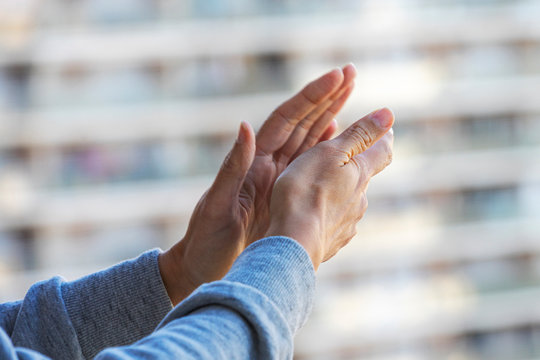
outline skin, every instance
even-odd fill
[[[271,221],[266,236],[282,235],[293,238],[305,248],[311,259],[316,271],[322,262],[331,258],[356,235],[356,225],[367,209],[366,189],[371,178],[386,167],[392,160],[393,133],[391,129],[394,119],[392,112],[385,108],[370,114],[353,124],[335,139],[321,143],[300,156],[284,171],[275,184],[271,201],[270,215]]]
[[[338,126],[334,119],[341,109],[352,91],[356,74],[354,66],[350,64],[342,68],[336,68],[308,84],[301,91],[274,110],[256,135],[248,123],[241,123],[237,139],[210,188],[199,201],[192,215],[186,234],[182,240],[160,255],[159,264],[161,275],[171,301],[175,305],[186,297],[201,284],[220,279],[226,274],[239,254],[252,242],[263,237],[270,223],[270,200],[275,181],[293,160],[320,142],[331,138]]]

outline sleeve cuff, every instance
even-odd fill
[[[170,313],[159,326],[160,328],[175,319],[186,315],[205,306],[217,304],[232,308],[241,313],[256,327],[257,318],[265,318],[277,311],[291,334],[295,334],[298,329],[303,326],[312,308],[315,286],[315,272],[311,261],[304,248],[291,238],[278,236],[261,239],[251,245],[238,257],[228,274],[221,280],[201,286]]]
[[[275,236],[258,240],[248,247],[238,258],[224,280],[241,283],[256,288],[267,296],[278,308],[286,319],[293,334],[304,325],[312,308],[315,289],[315,273],[312,262],[304,248],[297,242],[291,238],[280,236]]]

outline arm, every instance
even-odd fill
[[[251,242],[264,234],[268,220],[268,202],[273,182],[291,160],[317,143],[331,137],[337,126],[333,119],[344,104],[352,90],[355,71],[351,64],[341,69],[335,69],[309,84],[299,93],[276,109],[262,126],[255,143],[255,135],[247,124],[242,125],[238,141],[224,163],[215,182],[198,204],[186,235],[182,241],[159,257],[159,270],[171,301],[176,304],[202,283],[218,279],[225,275],[240,252]],[[38,349],[47,355],[64,351],[52,339],[42,338],[40,330],[48,327],[71,329],[71,340],[65,344],[67,353],[73,354],[79,351],[86,357],[91,357],[103,347],[129,343],[149,333],[161,317],[171,308],[163,292],[155,262],[156,254],[148,273],[154,279],[149,289],[144,274],[117,269],[92,275],[76,282],[65,284],[60,278],[38,284],[31,289],[23,302],[13,306],[5,305],[0,318],[0,325],[17,345]],[[104,330],[103,320],[113,319],[118,326],[111,334]],[[46,308],[51,317],[41,316],[36,307]],[[26,336],[33,331],[34,335]]]
[[[3,329],[8,336],[11,336],[13,329],[22,301],[14,301],[16,302],[11,302],[0,304],[0,329]]]
[[[255,242],[242,253],[224,279],[202,286],[173,310],[162,322],[155,333],[130,346],[104,350],[96,359],[282,359],[292,358],[293,350],[293,335],[305,321],[311,308],[315,282],[313,266],[308,255],[298,243],[289,238],[273,237]]]
[[[336,139],[318,146],[295,161],[276,183],[272,200],[270,233],[296,234],[298,243],[289,238],[275,236],[255,242],[237,260],[231,270],[224,279],[199,288],[168,315],[153,334],[130,346],[108,349],[98,355],[97,359],[131,359],[192,358],[197,359],[260,358],[265,359],[292,358],[292,337],[305,320],[310,309],[313,292],[313,272],[321,262],[330,258],[353,237],[355,224],[362,216],[366,208],[365,193],[370,178],[385,167],[391,160],[392,133],[385,134],[393,123],[393,117],[388,110],[381,110],[357,122]],[[18,350],[4,342],[5,337],[0,333],[4,353],[11,356],[6,359],[16,359]]]
[[[171,358],[194,359],[291,359],[293,355],[293,336],[305,320],[310,308],[313,295],[314,271],[321,262],[330,258],[353,237],[355,226],[366,210],[365,192],[370,178],[389,164],[391,159],[393,114],[386,108],[369,115],[355,123],[336,139],[318,145],[294,161],[276,182],[271,201],[269,234],[297,235],[294,242],[290,237],[274,236],[254,242],[239,257],[223,280],[201,286],[168,315],[153,334],[131,346],[105,350],[97,359],[167,359]]]
[[[164,316],[170,311],[172,307],[161,279],[158,266],[158,250],[148,252],[133,260],[126,261],[107,269],[72,282],[66,282],[58,277],[33,285],[20,304],[10,332],[7,328],[5,335],[9,335],[14,346],[34,350],[44,355],[59,359],[63,358],[76,359],[91,358],[104,348],[131,343],[151,333]]]
[[[311,308],[315,282],[313,266],[308,255],[300,245],[292,239],[281,237],[272,237],[258,241],[246,249],[237,260],[231,270],[223,280],[201,286],[189,297],[168,314],[153,334],[129,346],[106,349],[97,355],[96,359],[273,359],[293,358],[293,335],[305,321]],[[48,359],[43,354],[14,345],[4,332],[0,331],[0,358],[8,360],[37,360]],[[74,340],[74,334],[67,331],[56,333],[54,329],[48,328],[49,337],[55,337],[55,343],[59,348],[64,340]],[[47,354],[53,358],[83,358],[74,348],[72,353],[59,352]]]

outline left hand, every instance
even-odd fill
[[[238,137],[231,151],[227,156],[213,184],[200,200],[193,213],[185,237],[170,249],[160,255],[159,264],[163,280],[173,304],[179,303],[201,284],[222,278],[230,268],[238,255],[251,243],[263,236],[269,226],[269,203],[274,182],[292,160],[318,143],[331,138],[337,127],[334,117],[340,111],[353,89],[356,72],[353,65],[348,65],[341,69],[334,69],[309,84],[299,93],[278,107],[265,122],[256,137],[249,123],[241,123]]]

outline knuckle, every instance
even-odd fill
[[[317,82],[313,82],[309,84],[308,84],[300,93],[306,102],[308,102],[311,106],[315,106],[319,105],[317,99],[310,95],[313,91],[318,93],[322,92]]]
[[[357,234],[357,230],[356,223],[350,226],[347,232],[347,234],[342,245],[342,247],[347,245]]]
[[[233,163],[232,152],[231,150],[226,156],[222,164],[222,168],[224,169],[228,169],[228,168],[232,167]]]
[[[356,205],[356,207],[357,219],[360,220],[363,216],[368,206],[368,201],[367,196],[365,191],[366,190],[362,191],[359,197],[359,199]]]
[[[306,118],[299,122],[297,127],[306,132],[310,130],[311,127],[313,122],[308,118]]]
[[[383,168],[387,166],[392,163],[393,159],[393,152],[392,148],[390,144],[386,144],[383,150],[385,156],[383,161],[382,162]]]
[[[334,143],[331,141],[324,141],[317,144],[317,142],[318,138],[314,136],[308,141],[312,142],[309,144],[313,146],[316,144],[318,145],[314,148],[318,149],[324,153],[332,152],[336,151],[336,147]]]
[[[288,131],[292,131],[294,127],[298,121],[296,118],[290,117],[285,116],[285,115],[281,109],[281,107],[278,107],[271,113],[270,118],[277,118],[282,119],[282,120],[286,125],[285,124],[287,132]]]
[[[309,148],[313,147],[318,142],[319,138],[319,136],[313,132],[309,132],[306,136],[305,140],[304,141],[305,146]]]
[[[367,159],[362,156],[356,156],[354,159],[360,171],[360,182],[363,184],[367,182],[368,180],[368,171],[370,167],[368,163]]]
[[[388,154],[391,154],[393,151],[393,145],[391,141],[391,139],[385,139],[384,143],[383,141],[384,147],[384,152]]]
[[[232,151],[227,154],[221,166],[221,171],[228,174],[229,173],[235,172],[239,165],[239,163],[238,159],[234,156],[233,155],[233,151]]]
[[[388,151],[386,166],[390,165],[392,163],[393,159],[393,153],[391,150],[389,153]]]
[[[357,148],[358,153],[361,153],[368,149],[373,142],[373,138],[369,131],[364,128],[360,126],[354,126],[349,129],[348,133],[348,137],[353,139]]]
[[[369,203],[366,192],[364,190],[362,193],[361,200],[362,212],[366,212],[365,211],[368,207]],[[363,217],[363,214],[362,215]]]

